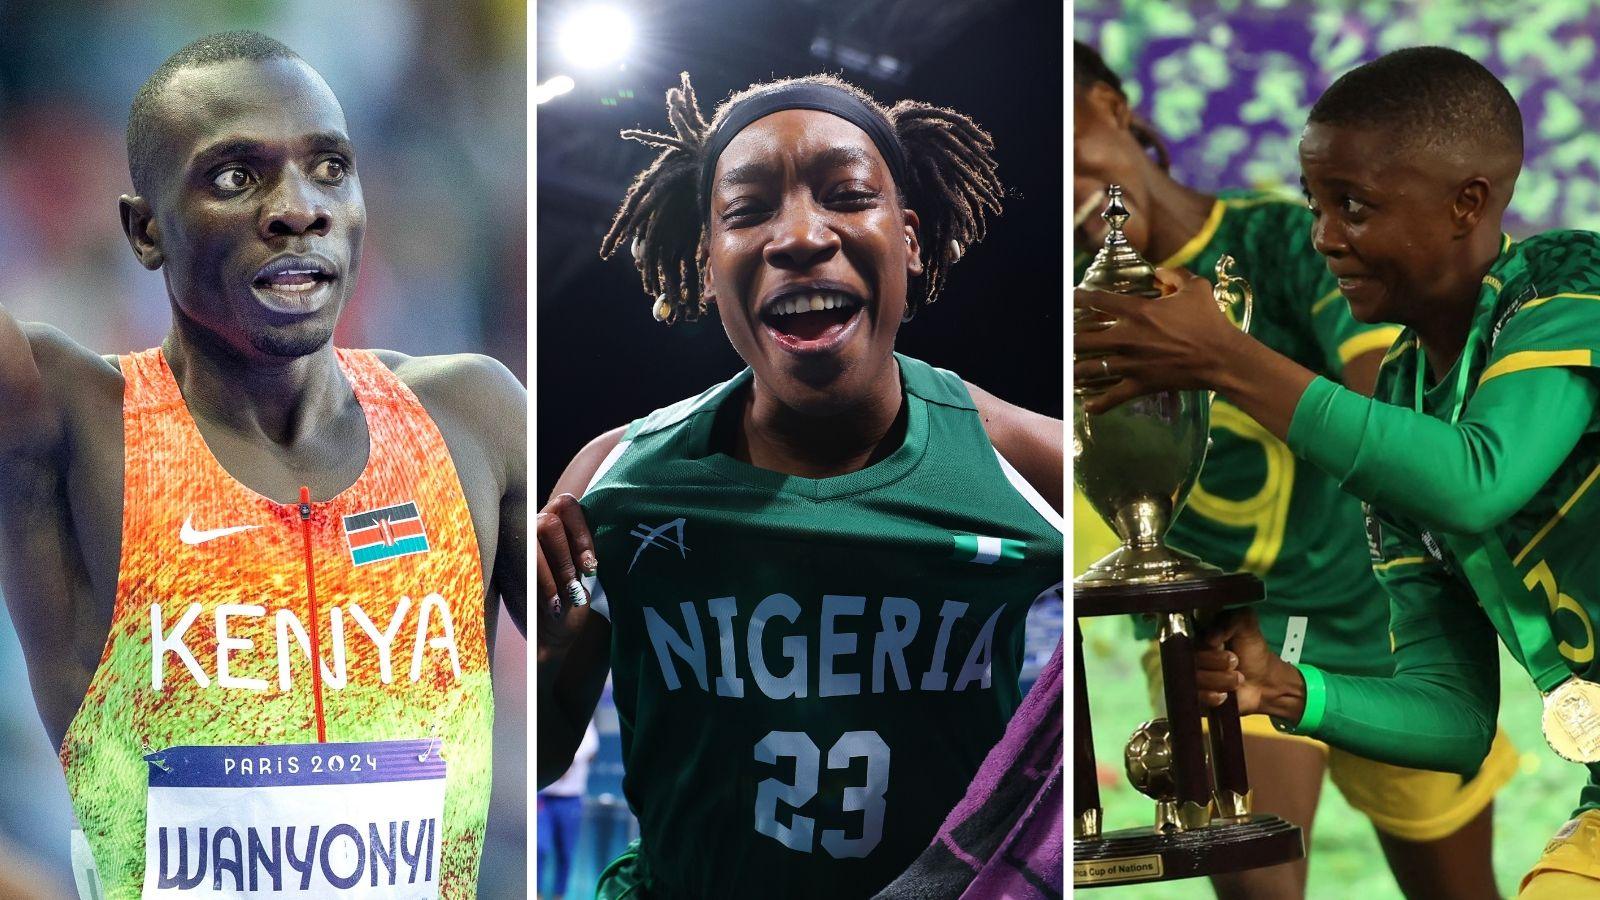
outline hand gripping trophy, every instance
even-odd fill
[[[1165,533],[1197,480],[1207,451],[1211,395],[1201,391],[1168,392],[1137,398],[1099,415],[1085,413],[1081,399],[1105,387],[1104,380],[1076,385],[1073,442],[1074,477],[1078,487],[1123,543],[1074,581],[1075,617],[1135,614],[1156,618],[1167,717],[1141,724],[1125,746],[1125,766],[1134,787],[1157,801],[1155,826],[1103,832],[1083,662],[1081,628],[1076,630],[1074,881],[1076,887],[1168,880],[1283,863],[1304,855],[1300,829],[1275,816],[1252,815],[1237,705],[1233,697],[1208,714],[1210,765],[1195,680],[1193,643],[1198,619],[1263,598],[1261,582],[1249,573],[1228,573],[1164,544]],[[1104,217],[1111,229],[1079,288],[1140,296],[1159,303],[1163,294],[1152,267],[1127,241],[1122,229],[1129,217],[1119,185],[1110,185]],[[1224,255],[1216,265],[1214,296],[1226,312],[1238,298],[1240,327],[1248,330],[1254,300],[1248,284],[1228,272],[1234,260]],[[1088,309],[1075,314],[1075,331],[1102,329],[1112,321]]]

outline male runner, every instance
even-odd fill
[[[1229,329],[1191,283],[1173,303],[1139,306],[1109,295],[1080,293],[1076,302],[1110,311],[1120,322],[1102,333],[1079,335],[1080,349],[1113,352],[1105,369],[1124,380],[1096,404],[1105,408],[1142,391],[1197,385],[1217,388],[1301,455],[1370,503],[1367,527],[1373,566],[1390,597],[1394,678],[1343,676],[1286,663],[1269,652],[1248,615],[1214,635],[1214,650],[1200,654],[1202,690],[1212,703],[1237,686],[1241,710],[1269,713],[1284,727],[1387,762],[1471,773],[1482,763],[1494,733],[1498,699],[1496,632],[1546,696],[1546,737],[1563,756],[1590,764],[1577,811],[1523,881],[1522,897],[1600,897],[1600,788],[1594,619],[1600,608],[1593,538],[1600,510],[1590,489],[1600,471],[1600,391],[1592,368],[1600,329],[1600,234],[1554,230],[1517,243],[1499,230],[1522,160],[1521,116],[1510,93],[1482,66],[1451,49],[1415,48],[1391,53],[1340,78],[1314,106],[1300,144],[1304,188],[1317,220],[1313,237],[1358,318],[1406,325],[1380,373],[1376,402],[1347,392]],[[1099,362],[1075,366],[1076,377],[1095,377]]]
[[[330,336],[354,286],[366,216],[354,153],[340,105],[320,76],[284,45],[253,32],[206,36],[175,53],[137,93],[127,140],[134,194],[120,198],[121,221],[136,258],[167,281],[173,327],[160,348],[123,356],[98,356],[52,328],[0,318],[0,583],[24,646],[35,700],[66,774],[103,897],[233,895],[248,890],[343,892],[361,884],[375,896],[473,897],[490,784],[490,640],[499,602],[524,621],[524,390],[500,364],[479,356],[411,358],[386,351],[334,350]]]
[[[732,98],[706,123],[687,80],[667,94],[673,135],[636,134],[664,150],[631,189],[603,249],[631,246],[662,320],[695,315],[714,302],[724,330],[749,367],[726,383],[597,438],[572,461],[539,521],[539,753],[541,782],[564,770],[609,670],[622,726],[626,797],[640,821],[641,840],[601,877],[600,896],[646,898],[866,898],[885,886],[930,843],[1018,706],[1023,623],[1030,604],[1061,581],[1061,422],[1004,403],[947,372],[894,353],[894,339],[907,315],[937,296],[949,268],[983,233],[1000,195],[989,136],[963,114],[905,100],[889,110],[837,79],[814,77],[757,86]],[[596,573],[590,606],[577,571]]]
[[[1128,241],[1161,266],[1181,266],[1210,279],[1224,253],[1254,289],[1253,337],[1305,367],[1364,394],[1371,393],[1384,352],[1399,334],[1398,326],[1357,321],[1311,241],[1312,215],[1303,202],[1276,191],[1238,190],[1209,195],[1178,182],[1165,168],[1159,136],[1133,114],[1116,74],[1083,42],[1074,43],[1074,206],[1087,214],[1080,245],[1093,251],[1108,228],[1099,214],[1106,184],[1122,185],[1133,213]],[[1390,675],[1388,607],[1370,570],[1359,503],[1321,470],[1299,463],[1284,444],[1219,395],[1211,406],[1210,446],[1200,478],[1168,534],[1168,543],[1227,570],[1253,572],[1265,583],[1266,599],[1253,607],[1271,649],[1334,673]],[[1326,773],[1347,801],[1370,820],[1398,885],[1409,897],[1495,898],[1491,847],[1494,793],[1516,772],[1518,754],[1503,735],[1477,777],[1393,766],[1355,755],[1304,736],[1279,733],[1264,715],[1243,718],[1243,738],[1256,811],[1279,815],[1303,828],[1308,845]],[[1290,863],[1211,876],[1221,898],[1304,896],[1310,856]],[[1158,658],[1153,643],[1144,656],[1158,704],[1161,693]],[[1094,512],[1076,520],[1080,532],[1099,524]],[[1080,281],[1091,257],[1086,254],[1074,279]]]

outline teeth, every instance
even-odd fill
[[[787,315],[805,312],[815,312],[848,307],[853,305],[851,300],[844,295],[832,292],[795,296],[780,300],[773,304],[770,311],[774,315]]]

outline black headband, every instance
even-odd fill
[[[700,187],[702,210],[709,210],[712,181],[720,154],[739,132],[761,118],[783,110],[798,109],[821,111],[837,116],[855,125],[868,135],[886,162],[896,186],[903,192],[905,188],[906,161],[903,149],[892,127],[881,113],[853,93],[832,85],[807,82],[784,85],[753,94],[739,101],[728,111],[707,143],[701,172]]]

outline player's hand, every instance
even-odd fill
[[[1081,289],[1074,291],[1074,307],[1098,314],[1074,325],[1075,384],[1104,390],[1084,397],[1084,409],[1090,413],[1102,413],[1136,397],[1166,390],[1216,389],[1218,368],[1233,356],[1231,349],[1243,336],[1215,303],[1211,282],[1180,269],[1158,269],[1155,276],[1169,295],[1157,300]]]
[[[1287,666],[1270,648],[1261,632],[1255,613],[1247,608],[1228,612],[1203,636],[1195,655],[1200,702],[1206,707],[1217,707],[1225,701],[1227,692],[1236,693],[1241,716],[1263,712],[1263,697],[1273,693],[1278,666]]]
[[[590,614],[588,594],[580,580],[580,575],[591,575],[598,569],[593,539],[578,499],[569,493],[563,493],[550,501],[536,516],[537,617],[536,622],[537,645],[539,649],[563,650],[579,632]]]

